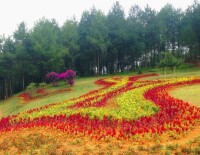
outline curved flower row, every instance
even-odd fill
[[[58,129],[69,134],[89,135],[92,138],[100,139],[108,136],[117,138],[118,139],[126,139],[138,134],[153,133],[161,134],[168,131],[173,131],[179,133],[179,134],[188,130],[193,126],[200,124],[200,108],[194,107],[183,101],[170,97],[167,92],[170,89],[184,85],[188,85],[200,83],[200,78],[180,78],[164,80],[144,81],[138,81],[138,79],[148,76],[155,76],[154,74],[152,75],[144,75],[128,77],[117,77],[99,80],[95,83],[105,85],[101,89],[92,91],[82,96],[70,100],[52,104],[38,109],[34,109],[17,115],[4,118],[0,120],[0,131],[5,131],[16,130],[20,128],[45,127],[50,127]],[[115,99],[114,106],[113,108],[108,108],[107,105],[110,101],[110,99]]]
[[[191,125],[192,126],[193,126],[200,123],[200,108],[194,106],[190,106],[189,103],[183,101],[172,97],[168,95],[168,90],[173,88],[176,87],[185,85],[198,84],[200,83],[200,79],[190,78],[186,81],[182,79],[177,82],[153,88],[145,93],[145,98],[148,99],[152,101],[157,105],[161,107],[161,111],[155,115],[153,115],[162,118],[162,119],[156,121],[160,123],[157,125],[164,124],[165,124],[166,129],[174,130],[179,133],[182,131],[187,131]],[[148,121],[153,121],[151,120],[150,120]]]
[[[25,92],[21,94],[20,94],[16,97],[19,98],[21,100],[20,103],[24,103],[34,100],[46,97],[51,95],[55,95],[55,94],[67,92],[72,91],[72,89],[70,88],[61,89],[50,92],[46,91],[46,89],[42,88],[38,89],[37,89],[35,93],[37,94],[35,95],[33,95],[33,92]]]

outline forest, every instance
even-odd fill
[[[128,15],[126,16],[123,8],[119,2],[115,2],[107,15],[94,7],[83,12],[79,22],[75,18],[69,19],[61,26],[57,23],[56,19],[50,19],[42,18],[35,22],[34,26],[30,29],[28,29],[25,22],[21,22],[11,36],[6,37],[3,35],[0,36],[0,99],[4,99],[20,91],[25,90],[26,86],[31,82],[40,83],[45,81],[46,74],[52,71],[58,72],[62,72],[68,69],[74,69],[78,76],[88,76],[104,74],[110,74],[132,70],[137,70],[138,67],[145,67],[143,68],[155,67],[162,58],[162,51],[170,51],[175,57],[180,58],[187,62],[196,64],[200,63],[200,3],[194,0],[194,3],[185,10],[177,9],[168,3],[162,8],[158,12],[148,6],[143,9],[136,5],[131,6]]]

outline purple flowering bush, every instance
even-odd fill
[[[74,79],[76,75],[75,71],[71,70],[67,70],[66,73],[66,78],[68,81],[68,83],[71,87],[74,83]]]
[[[57,85],[57,81],[60,80],[62,80],[67,81],[65,82],[71,86],[74,84],[74,79],[76,75],[75,71],[71,70],[66,70],[68,71],[58,74],[60,73],[52,72],[48,73],[46,76],[47,79],[50,80],[50,81],[54,86]]]
[[[49,81],[50,79],[50,83],[51,81],[52,85],[56,86],[54,85],[57,85],[57,80],[59,80],[58,74],[59,76],[59,74],[55,72],[51,72],[47,74],[46,77]]]

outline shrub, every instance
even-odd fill
[[[57,81],[63,79],[61,80],[65,80],[70,86],[74,84],[74,79],[76,75],[75,71],[71,70],[67,70],[66,72],[60,73],[60,74],[55,72],[51,72],[46,75],[46,79],[48,79],[53,85],[57,85]]]
[[[166,150],[165,153],[165,155],[171,155],[171,151],[170,150]]]
[[[74,79],[76,75],[75,71],[71,70],[67,70],[66,75],[67,81],[68,79],[68,83],[71,87],[74,83]]]
[[[47,84],[44,82],[40,83],[39,82],[39,87],[45,87]]]
[[[140,67],[138,70],[138,74],[142,74],[143,73]]]
[[[26,90],[32,90],[36,88],[36,83],[33,82],[31,83],[27,86]]]
[[[51,72],[46,75],[46,79],[48,79],[53,85],[57,85],[56,81],[60,78],[58,76],[59,74],[55,72]]]
[[[178,147],[178,145],[176,145],[170,144],[172,145],[168,145],[166,146],[167,150],[169,150],[173,151],[177,149]]]
[[[195,150],[195,154],[200,154],[200,146],[198,146]]]
[[[192,152],[192,151],[191,147],[183,147],[181,150],[182,154],[183,153],[191,154]]]

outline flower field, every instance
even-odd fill
[[[200,126],[200,108],[178,99],[172,97],[167,93],[171,90],[179,87],[192,85],[200,83],[200,77],[192,77],[174,78],[158,80],[143,80],[142,78],[154,76],[158,74],[143,74],[145,75],[129,76],[123,76],[104,78],[96,81],[96,85],[102,85],[103,87],[99,89],[91,91],[79,97],[64,101],[47,105],[40,108],[34,109],[20,113],[16,115],[9,116],[0,120],[0,129],[1,135],[5,135],[8,133],[14,133],[23,130],[38,130],[42,129],[53,130],[62,134],[76,137],[87,138],[93,141],[110,141],[123,142],[125,141],[135,143],[151,143],[154,141],[161,142],[165,142],[178,139],[187,135]],[[40,90],[37,94],[45,94],[44,90]],[[28,100],[26,97],[20,96],[24,101]]]

